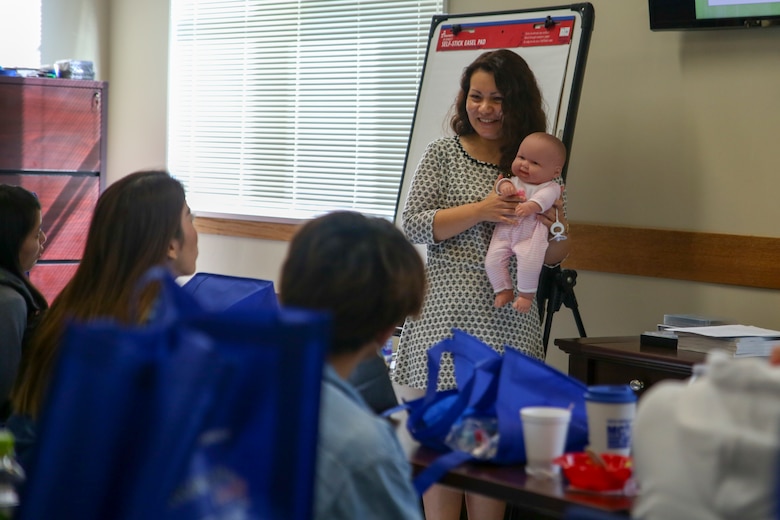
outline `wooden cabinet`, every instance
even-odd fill
[[[48,237],[43,256],[31,273],[31,279],[51,302],[72,276],[81,257],[92,212],[105,181],[107,105],[107,82],[58,79],[0,77],[0,183],[21,185],[37,194],[43,207],[43,227]]]
[[[557,339],[553,343],[569,355],[569,374],[588,385],[611,384],[628,384],[640,395],[654,384],[665,379],[685,379],[691,376],[693,364],[705,362],[705,354],[662,347],[641,345],[639,336]]]

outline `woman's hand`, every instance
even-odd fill
[[[551,208],[544,212],[537,214],[537,220],[545,225],[548,229],[556,222],[556,218],[564,227],[564,229],[568,231],[568,223],[564,214],[563,207],[565,205],[561,196],[554,204]]]
[[[436,243],[450,238],[482,222],[491,222],[513,224],[519,219],[515,215],[515,207],[520,202],[524,202],[526,198],[515,195],[507,197],[500,196],[493,189],[483,200],[437,211],[434,216],[433,227],[433,236]]]
[[[538,221],[543,223],[549,229],[556,222],[556,218],[563,226],[564,234],[568,235],[569,226],[565,216],[563,208],[564,202],[561,196],[550,209],[545,212],[537,214]],[[558,265],[568,256],[570,248],[571,240],[553,240],[549,242],[545,255],[544,263],[549,266]]]
[[[492,191],[483,201],[479,203],[483,221],[512,224],[516,223],[518,219],[515,212],[518,203],[525,202],[525,198],[517,195],[501,196]]]

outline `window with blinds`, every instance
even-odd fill
[[[169,91],[168,168],[185,184],[191,208],[205,214],[266,217],[273,220],[306,219],[332,210],[347,209],[393,218],[433,14],[443,13],[443,0],[172,0]]]

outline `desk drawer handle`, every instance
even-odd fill
[[[635,392],[636,392],[640,391],[644,389],[645,385],[643,381],[636,379],[632,379],[629,383],[630,388]]]

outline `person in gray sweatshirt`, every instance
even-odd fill
[[[0,184],[0,421],[4,421],[9,412],[8,397],[16,377],[23,348],[48,304],[45,298],[30,281],[26,273],[31,270],[43,252],[46,235],[42,228],[41,205],[36,196],[22,187],[4,184]]]

